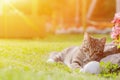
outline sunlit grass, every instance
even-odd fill
[[[94,75],[79,73],[79,70],[73,71],[71,70],[67,67],[61,64],[50,64],[46,63],[47,58],[48,60],[49,52],[56,51],[60,51],[67,47],[72,46],[80,45],[82,41],[83,36],[74,34],[75,35],[54,35],[56,36],[50,35],[43,39],[23,40],[25,39],[0,39],[0,79],[3,80],[107,80],[109,79],[102,78],[95,75]],[[107,37],[107,41],[110,42],[111,40],[109,37],[109,35],[95,35],[93,36],[100,37],[105,36]]]

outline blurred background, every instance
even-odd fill
[[[92,32],[90,33],[95,33],[106,34],[111,32],[111,28],[113,25],[111,22],[114,16],[114,14],[120,10],[119,4],[120,0],[0,0],[0,38],[29,38],[40,37],[42,38],[49,34],[73,34],[73,33],[77,34],[82,33],[85,31]]]

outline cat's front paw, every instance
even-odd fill
[[[84,72],[84,69],[82,68],[81,67],[80,72]]]
[[[48,63],[54,63],[56,62],[52,59],[48,59],[47,62]]]

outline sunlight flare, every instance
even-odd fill
[[[17,8],[12,5],[10,5],[10,6],[18,16],[20,16],[23,20],[24,21],[25,21],[27,25],[28,25],[34,30],[38,32],[39,32],[39,27],[37,27],[37,25],[28,17],[23,13],[17,9]]]
[[[3,32],[4,36],[8,36],[8,33],[7,28],[10,23],[11,25],[10,21],[11,22],[10,20],[12,20],[11,16],[15,17],[17,17],[16,16],[20,18],[18,19],[21,19],[27,26],[28,24],[28,28],[32,28],[31,29],[39,34],[39,28],[35,21],[31,19],[34,19],[30,17],[29,16],[24,14],[22,11],[23,10],[18,9],[14,4],[21,4],[22,2],[23,1],[17,0],[0,0],[0,15],[2,16],[3,22]],[[13,27],[17,26],[18,25],[14,24]],[[18,2],[20,1],[21,3]],[[16,19],[18,18],[14,18]]]
[[[0,0],[0,1],[3,5],[7,5],[13,2],[16,2],[18,0]]]
[[[8,4],[12,1],[10,0],[3,0],[3,2],[6,4]]]

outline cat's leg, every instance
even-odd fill
[[[79,63],[75,63],[75,62],[69,65],[71,66],[68,66],[72,69],[82,69],[82,68]]]
[[[55,63],[54,59],[49,58],[47,61],[47,63]]]
[[[55,63],[54,57],[59,53],[57,52],[51,52],[48,60],[47,59],[47,63]]]
[[[53,52],[49,54],[51,55],[50,56],[48,60],[46,61],[49,63],[62,62],[62,55],[61,54],[63,53],[59,52]]]
[[[50,57],[47,62],[53,63],[56,62],[64,63],[64,59],[66,56],[68,54],[76,47],[72,46],[74,47],[70,47],[65,49],[60,52],[53,52],[49,54],[51,54]]]
[[[69,54],[68,56],[67,54],[67,57],[66,62],[67,60],[66,65],[72,69],[76,69],[79,68],[80,70],[81,66],[81,57],[80,59],[81,56],[79,54],[79,47],[75,47]]]

